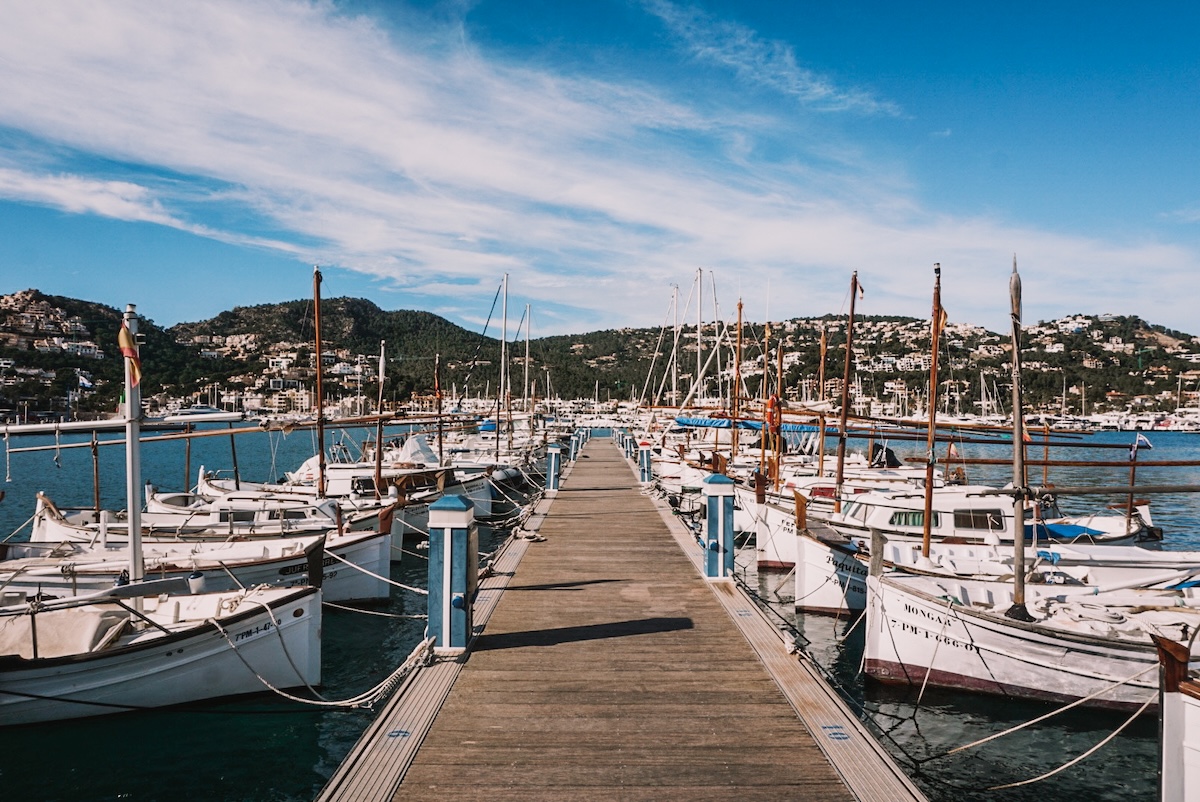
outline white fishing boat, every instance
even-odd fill
[[[1136,709],[1157,693],[1156,657],[1151,634],[1188,644],[1200,623],[1200,597],[1192,587],[1171,588],[1199,572],[1194,569],[1161,574],[1155,588],[1065,588],[1053,585],[1025,584],[1025,604],[1033,621],[1018,620],[1005,615],[1014,605],[1013,584],[893,573],[867,577],[867,611],[864,671],[881,682],[948,687],[1007,696],[1063,702],[1087,699],[1088,706]],[[1137,583],[1147,585],[1145,575]]]
[[[388,572],[391,538],[389,533],[356,532],[339,535],[272,538],[218,542],[144,542],[142,546],[145,575],[159,579],[201,576],[205,591],[225,591],[261,585],[289,587],[311,584],[310,573],[321,570],[324,598],[328,601],[361,601],[387,599],[391,588],[383,578]],[[101,591],[127,579],[131,573],[126,547],[92,547],[77,542],[47,543],[38,555],[0,561],[0,593],[19,592],[31,596],[58,598]],[[35,551],[29,546],[17,546],[23,552]]]
[[[133,595],[154,590],[154,585],[120,587],[91,597],[78,597],[60,602],[28,602],[0,608],[0,724],[11,726],[159,707],[267,690],[267,683],[279,689],[317,686],[321,681],[320,637],[322,596],[318,588],[256,588],[225,593],[152,595],[143,599],[140,612],[131,602]]]
[[[50,601],[13,592],[0,610],[0,724],[16,724],[48,721],[170,705],[261,690],[320,684],[320,651],[321,593],[318,585],[289,588],[256,587],[247,590],[189,595],[193,589],[185,579],[145,581],[138,493],[140,486],[140,361],[136,339],[138,319],[133,305],[127,306],[119,336],[125,371],[126,494],[129,513],[127,532],[129,583],[91,595]]]
[[[1013,504],[995,488],[979,485],[959,485],[933,489],[930,524],[931,537],[935,540],[982,545],[1014,542]],[[1023,524],[1026,541],[1035,544],[1049,542],[1130,545],[1161,540],[1162,532],[1151,525],[1148,505],[1139,506],[1131,517],[1111,510],[1081,515],[1064,515],[1051,500],[1042,500],[1036,511],[1027,508]],[[873,531],[881,532],[889,539],[920,540],[923,534],[926,497],[923,489],[913,488],[909,490],[875,491],[860,494],[846,500],[841,512],[829,515],[825,520],[830,527],[850,538],[868,542]]]
[[[1026,576],[1033,582],[1059,586],[1100,586],[1200,567],[1200,551],[1169,551],[1139,546],[1043,543],[1026,556]],[[797,610],[838,614],[854,613],[866,609],[866,579],[871,555],[867,541],[846,537],[820,525],[801,531],[796,537],[798,558],[795,569],[795,606]],[[920,539],[887,539],[882,548],[880,563],[884,570],[898,569],[912,573],[1003,581],[1013,577],[1013,556],[1011,543],[1003,546],[931,541],[928,556],[923,555]]]

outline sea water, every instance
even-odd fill
[[[373,711],[308,708],[266,693],[178,709],[138,712],[0,730],[0,783],[5,800],[56,800],[311,800],[372,719]],[[917,690],[879,685],[861,677],[862,627],[851,620],[793,613],[791,580],[779,574],[758,575],[747,565],[741,570],[783,625],[795,628],[803,645],[879,735],[885,746],[933,800],[1032,800],[1045,798],[1136,801],[1155,799],[1157,784],[1157,721],[1152,715],[1136,722],[1091,757],[1048,780],[1011,790],[991,791],[991,786],[1028,779],[1060,766],[1098,744],[1126,720],[1123,714],[1072,711],[972,750],[946,757],[948,750],[1047,713],[1053,706],[930,689],[919,698]],[[323,624],[323,695],[329,699],[347,698],[373,686],[403,661],[423,635],[424,621],[326,609]],[[61,506],[91,506],[94,492],[91,449],[63,449],[6,455],[4,499],[0,504],[0,538],[18,528],[33,512],[35,492],[42,491]],[[181,441],[150,444],[143,449],[144,479],[164,490],[189,488],[199,467],[228,469],[234,460],[228,436],[194,440],[189,457]],[[297,466],[316,449],[312,432],[240,434],[236,449],[241,477],[250,480],[270,480]],[[1176,493],[1151,499],[1155,523],[1166,530],[1166,548],[1200,548],[1200,497]],[[106,509],[125,507],[123,447],[99,447],[100,496]],[[1138,459],[1200,459],[1200,434],[1150,433],[1153,450],[1139,450]],[[1123,485],[1129,478],[1128,465],[1115,469],[1051,468],[1049,480],[1060,485]],[[1138,484],[1200,484],[1200,468],[1137,468]],[[424,613],[424,598],[394,588],[390,601],[369,610],[401,616]],[[407,556],[391,569],[394,580],[424,587],[426,562]],[[1127,449],[1052,451],[1058,458],[1128,460]],[[970,479],[1001,485],[1012,476],[1007,467],[968,468]],[[1004,458],[1012,452],[1006,446],[960,446],[970,456]],[[1121,499],[1061,499],[1066,513]],[[505,534],[482,527],[481,551],[492,549]],[[1131,443],[1134,434],[1096,434],[1089,442]],[[8,446],[56,445],[54,437],[12,439]],[[891,443],[901,457],[921,454],[924,445]],[[1041,468],[1030,467],[1030,483],[1042,484]],[[358,442],[373,434],[359,430],[343,436]],[[1029,447],[1030,458],[1041,456],[1036,442]],[[753,562],[752,548],[738,562]]]

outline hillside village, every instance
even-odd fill
[[[269,416],[311,414],[316,357],[304,334],[299,302],[237,309],[208,321],[178,325],[168,330],[145,326],[143,356],[150,382],[144,399],[151,413],[197,404]],[[1047,414],[1078,416],[1104,412],[1153,413],[1200,406],[1200,338],[1115,315],[1074,315],[1025,327],[1022,355],[1031,410]],[[0,297],[0,419],[67,419],[111,412],[121,383],[115,336],[120,318],[117,310],[28,290]],[[427,405],[433,386],[433,360],[436,351],[445,396],[494,396],[498,378],[499,345],[494,338],[468,332],[428,313],[388,313],[361,299],[334,299],[334,336],[320,355],[327,395],[339,415],[363,414],[377,407],[381,331],[403,352],[387,358],[385,408]],[[697,338],[695,326],[680,330],[677,363],[670,360],[671,331],[631,329],[532,340],[527,363],[523,343],[510,343],[508,353],[513,397],[588,396],[669,404],[684,400],[696,371]],[[855,370],[849,395],[857,415],[912,416],[924,408],[931,360],[929,322],[910,318],[869,317],[856,320],[853,343]],[[761,326],[745,327],[741,374],[746,395],[759,394],[765,361],[773,384],[777,364],[783,363],[785,396],[796,403],[840,398],[846,321],[827,316],[772,322],[764,358]],[[1010,378],[1009,338],[966,323],[950,323],[943,333],[938,392],[947,414],[1003,414]],[[700,398],[706,404],[727,404],[734,367],[732,326],[726,326],[721,353],[711,354],[719,326],[707,322],[699,335],[706,384]],[[397,335],[396,315],[418,316]],[[824,384],[820,383],[821,340],[826,342]],[[431,343],[422,340],[435,326],[440,332]]]

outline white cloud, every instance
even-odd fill
[[[1064,311],[1113,308],[1117,301],[1153,297],[1143,284],[1126,278],[1153,267],[1169,280],[1196,268],[1196,255],[1170,246],[1113,244],[1010,226],[1001,221],[937,216],[913,201],[904,171],[867,159],[851,142],[830,142],[763,161],[760,144],[780,139],[785,122],[768,112],[727,120],[678,101],[669,87],[566,76],[492,59],[455,39],[458,30],[421,20],[389,32],[327,4],[266,0],[178,5],[148,1],[111,4],[64,1],[0,6],[0,124],[44,145],[36,160],[11,148],[0,176],[0,197],[126,220],[151,222],[365,273],[398,291],[398,305],[450,310],[487,306],[502,272],[512,273],[514,292],[554,307],[559,331],[658,322],[674,284],[702,265],[717,272],[719,285],[742,290],[751,316],[765,308],[769,282],[772,317],[822,313],[839,308],[851,270],[858,269],[869,290],[866,307],[874,314],[927,314],[926,279],[932,261],[944,264],[946,302],[956,319],[1002,326],[1011,253],[1031,254],[1026,306],[1036,311],[1041,296]],[[792,52],[743,28],[693,17],[672,27],[706,57],[824,108],[889,114],[891,105],[799,69]],[[663,2],[652,4],[659,18],[689,14]],[[727,312],[736,302],[731,288],[720,301]]]
[[[833,80],[798,65],[793,49],[785,42],[764,40],[754,30],[734,22],[716,19],[702,10],[693,6],[684,7],[665,0],[643,0],[644,8],[660,19],[693,57],[729,68],[748,82],[768,87],[795,98],[804,104],[818,109],[898,116],[900,108],[892,102],[878,99],[865,90],[838,86]]]

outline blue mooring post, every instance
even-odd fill
[[[428,591],[428,635],[434,639],[434,654],[439,655],[458,655],[464,653],[472,633],[473,623],[473,606],[478,586],[478,534],[474,519],[472,502],[464,496],[445,495],[429,507]]]
[[[627,430],[625,437],[625,454],[628,459],[634,459],[635,453],[635,438]]]
[[[706,553],[705,560],[705,578],[711,580],[732,580],[734,565],[733,530],[734,506],[734,481],[722,474],[713,474],[704,479],[702,490],[706,506],[706,517],[704,545]]]
[[[638,443],[639,473],[640,482],[644,484],[650,484],[653,480],[651,443],[644,441]]]
[[[547,446],[546,453],[546,480],[545,489],[548,494],[557,493],[559,488],[561,467],[562,451],[561,445],[554,443]]]

